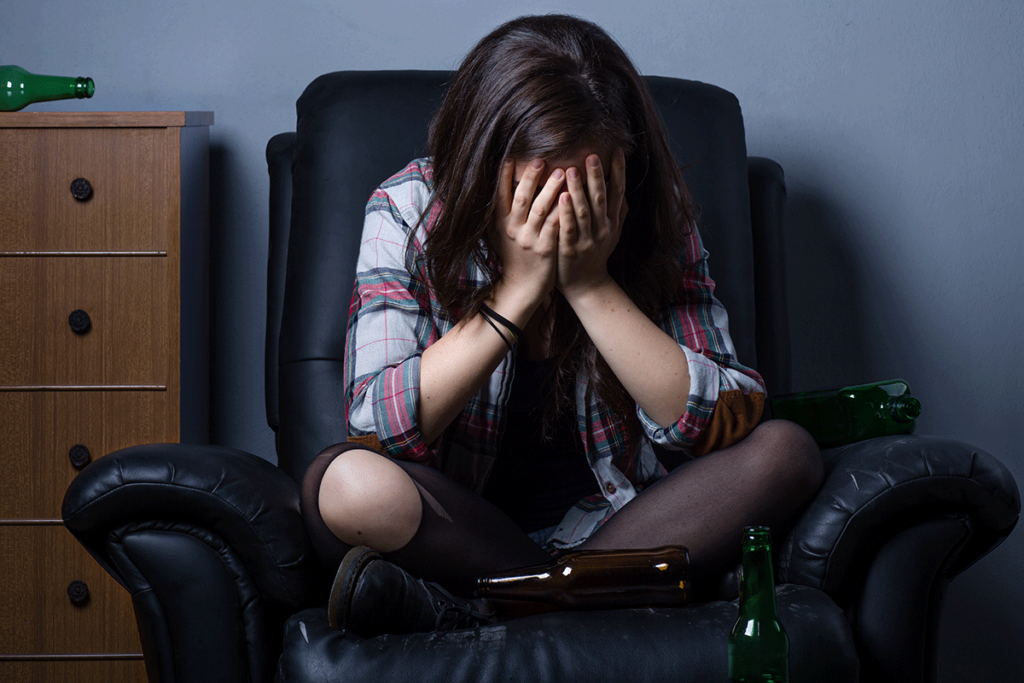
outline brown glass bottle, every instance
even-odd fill
[[[478,580],[477,593],[479,597],[549,603],[563,609],[594,609],[632,607],[670,607],[688,604],[691,597],[689,557],[687,549],[681,546],[666,546],[657,548],[637,550],[568,551],[550,563],[492,574]]]

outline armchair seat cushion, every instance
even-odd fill
[[[679,609],[648,609],[549,613],[485,627],[455,631],[363,638],[355,634],[330,630],[325,608],[307,609],[292,616],[286,623],[284,649],[279,665],[278,679],[293,682],[332,680],[407,682],[480,683],[517,681],[562,683],[566,681],[618,681],[727,683],[727,636],[737,616],[737,603],[721,601]],[[804,586],[785,584],[776,589],[779,612],[790,641],[791,681],[857,682],[859,667],[850,627],[841,610],[822,592]]]

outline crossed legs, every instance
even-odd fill
[[[776,420],[763,423],[739,443],[685,463],[644,491],[603,524],[581,547],[588,549],[619,549],[653,547],[672,544],[684,545],[689,549],[696,594],[704,598],[717,589],[719,576],[739,561],[741,553],[741,530],[748,525],[764,525],[773,528],[775,540],[779,541],[820,486],[823,478],[823,467],[818,446],[805,430],[791,422]]]
[[[303,485],[303,513],[315,544],[328,562],[338,561],[350,546],[366,545],[382,552],[386,558],[420,578],[437,582],[458,593],[469,595],[478,575],[546,562],[551,558],[496,507],[427,466],[394,460],[346,443],[325,450],[311,466]],[[818,447],[805,431],[792,423],[776,420],[762,423],[744,441],[681,465],[618,511],[580,547],[588,549],[619,549],[679,545],[689,548],[696,588],[717,586],[717,576],[738,561],[740,531],[746,525],[761,524],[785,530],[821,484],[823,470]]]
[[[457,594],[471,595],[478,576],[502,570],[547,562],[551,558],[496,506],[431,468],[420,464],[394,460],[349,444],[337,444],[322,452],[309,468],[303,482],[302,498],[303,514],[315,546],[327,565],[336,566],[351,547],[359,545],[369,546],[416,577],[438,583]]]

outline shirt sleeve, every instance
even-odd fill
[[[743,365],[737,360],[735,348],[728,330],[728,315],[723,305],[714,295],[715,284],[708,274],[706,253],[695,226],[690,234],[689,253],[700,254],[700,259],[685,271],[678,302],[666,310],[660,322],[662,328],[676,340],[686,355],[690,377],[690,387],[686,411],[675,424],[665,427],[660,426],[638,406],[638,414],[648,436],[657,444],[673,450],[685,450],[696,456],[734,444],[749,434],[757,424],[762,414],[766,394],[763,380],[757,372]]]
[[[434,455],[422,438],[417,421],[421,354],[436,338],[428,289],[415,258],[420,211],[427,203],[427,189],[410,168],[377,190],[367,205],[357,267],[356,281],[351,304],[345,354],[346,403],[349,434],[352,440],[378,443],[387,454],[404,459],[430,462]]]

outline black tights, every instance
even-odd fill
[[[699,597],[708,597],[717,587],[717,577],[739,560],[741,528],[751,524],[770,525],[777,542],[818,486],[823,475],[819,451],[808,435],[790,422],[774,421],[762,424],[741,443],[685,463],[648,488],[606,521],[580,548],[591,549],[649,548],[664,545],[685,545],[690,551],[695,588]],[[502,570],[544,563],[552,558],[497,507],[431,468],[419,464],[394,460],[416,484],[424,506],[420,525],[410,542],[384,556],[419,578],[436,581],[456,593],[470,596],[478,576]],[[319,514],[319,491],[326,468],[340,454],[359,445],[338,444],[322,451],[308,468],[301,487],[302,514],[312,540],[324,563],[335,568],[350,548],[330,531]]]
[[[421,524],[410,542],[396,551],[384,556],[419,578],[438,582],[454,592],[466,595],[472,592],[477,576],[505,569],[542,563],[552,559],[497,507],[434,469],[417,463],[394,460],[416,484],[423,502]],[[320,517],[318,504],[320,484],[328,465],[341,453],[362,446],[345,443],[332,446],[320,453],[307,470],[302,487],[302,513],[313,542],[325,564],[333,569],[351,547],[336,537]]]

